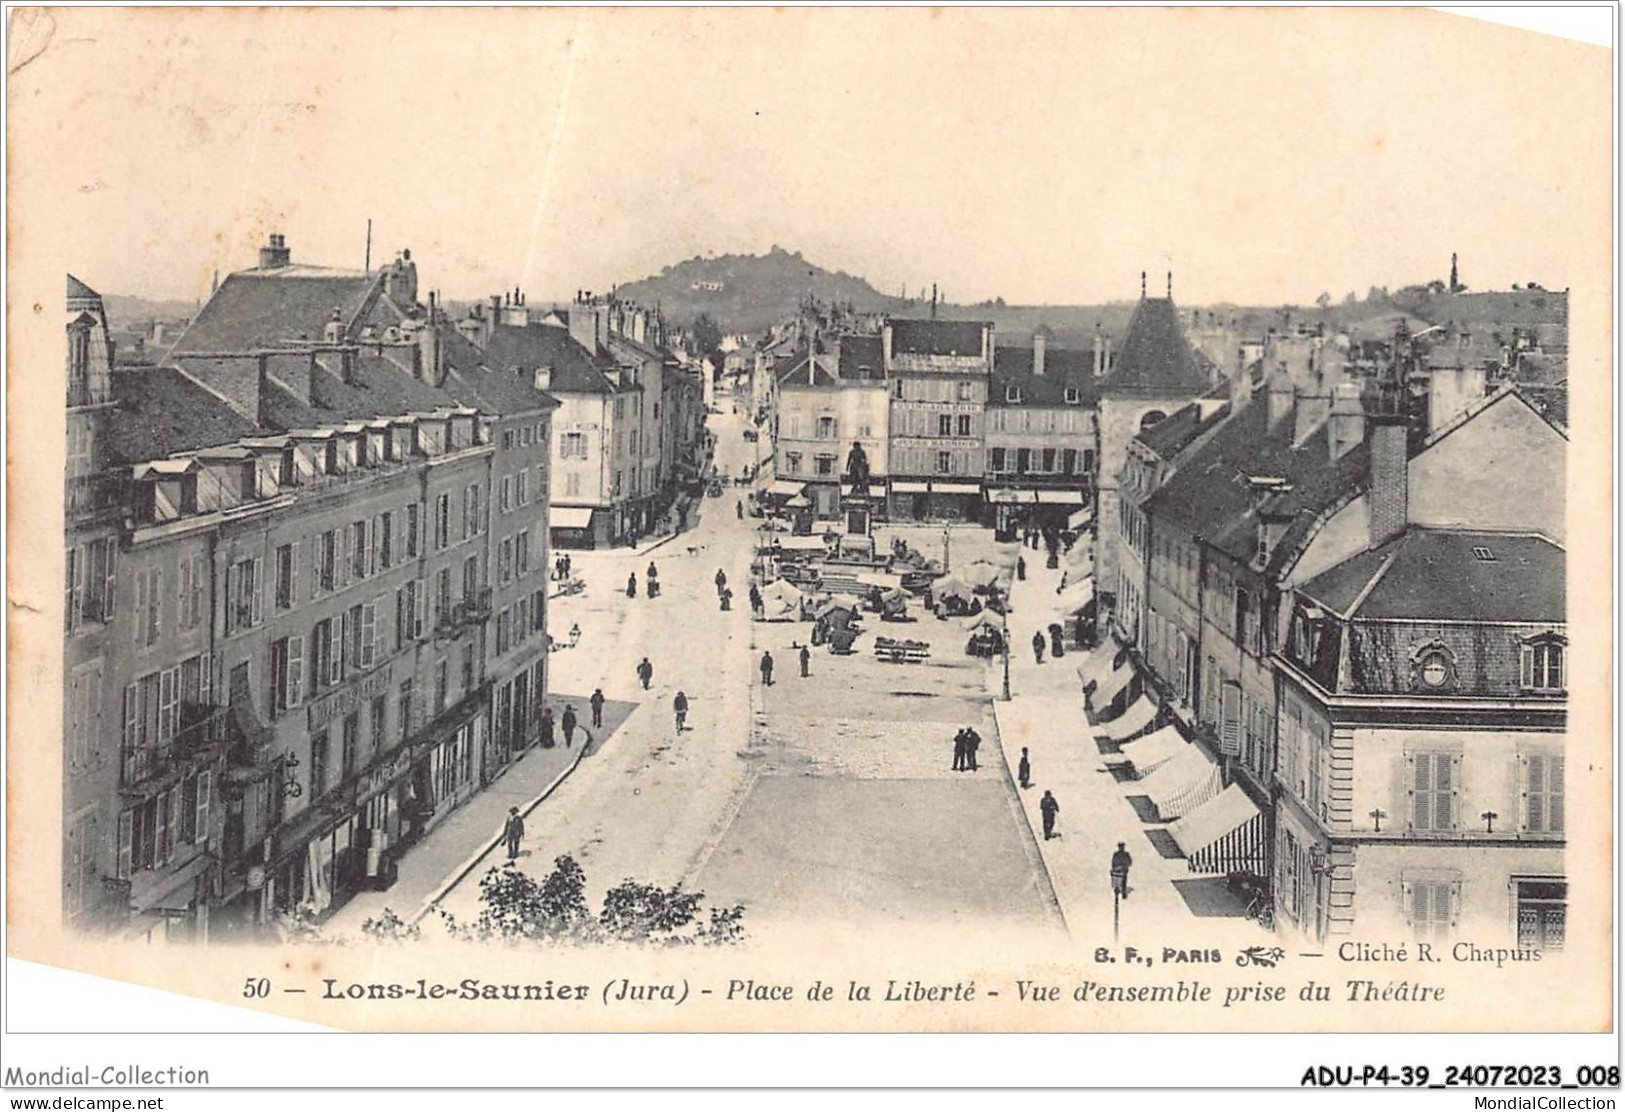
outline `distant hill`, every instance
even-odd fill
[[[710,314],[726,333],[756,333],[797,312],[801,300],[810,293],[822,303],[850,302],[858,312],[898,312],[906,302],[879,293],[865,279],[842,272],[825,270],[794,252],[775,246],[765,255],[728,255],[693,258],[665,268],[662,273],[616,287],[619,296],[650,307],[659,304],[667,320],[683,326],[702,311]]]
[[[171,299],[154,300],[126,295],[103,293],[103,300],[110,326],[114,331],[155,321],[174,321],[189,320],[196,314],[198,306],[196,302]]]

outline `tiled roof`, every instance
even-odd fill
[[[613,367],[613,361],[596,359],[564,329],[537,324],[526,327],[495,325],[484,349],[485,362],[489,365],[533,377],[536,370],[545,367],[552,369],[548,393],[593,394],[613,394],[621,390],[604,372],[602,367]]]
[[[112,463],[130,464],[163,458],[175,453],[223,443],[256,432],[254,425],[213,394],[170,367],[114,368],[111,378],[116,408],[109,419],[107,444]]]
[[[355,361],[352,382],[346,383],[336,374],[323,370],[312,375],[312,403],[307,405],[268,379],[261,401],[261,420],[268,428],[283,429],[303,428],[339,420],[360,420],[453,408],[462,404],[452,393],[416,378],[384,357],[364,353]]]
[[[291,267],[272,270],[238,272],[228,276],[176,343],[172,353],[208,353],[245,352],[297,343],[301,336],[307,341],[319,341],[336,307],[347,329],[355,323],[381,289],[382,275],[323,271],[316,268]]]
[[[982,322],[966,321],[896,319],[890,322],[892,334],[892,353],[897,354],[913,354],[981,357],[982,353],[983,331],[985,326]]]
[[[839,352],[839,376],[843,379],[857,379],[861,369],[866,367],[873,378],[880,378],[884,373],[883,339],[877,335],[841,335],[838,340]]]
[[[560,403],[554,398],[534,387],[534,374],[524,376],[517,369],[490,366],[481,350],[454,329],[442,328],[441,337],[447,372],[443,388],[461,403],[485,412],[505,415],[554,408]]]
[[[1201,434],[1226,418],[1231,410],[1228,404],[1213,407],[1205,419],[1201,415],[1202,407],[1195,402],[1183,407],[1138,435],[1136,439],[1154,452],[1163,460],[1171,460]]]
[[[1185,337],[1172,300],[1165,298],[1145,298],[1137,304],[1111,372],[1102,382],[1102,392],[1127,391],[1200,394],[1211,386],[1211,378],[1201,370]]]
[[[1146,500],[1147,512],[1155,517],[1177,519],[1184,527],[1244,564],[1252,562],[1256,549],[1256,516],[1249,476],[1283,479],[1292,489],[1272,496],[1266,506],[1271,515],[1288,518],[1288,524],[1271,557],[1272,570],[1283,565],[1302,543],[1319,512],[1360,485],[1368,471],[1368,449],[1360,443],[1333,462],[1324,423],[1299,446],[1293,447],[1294,426],[1289,416],[1274,431],[1267,428],[1268,406],[1262,397],[1245,406],[1190,456],[1177,473]]]
[[[81,281],[69,273],[67,279],[67,297],[69,301],[76,300],[100,299],[100,295]]]
[[[838,381],[822,364],[821,360],[804,353],[798,356],[787,357],[778,361],[773,368],[774,377],[781,387],[800,388],[834,388]]]
[[[1043,375],[1034,375],[1034,349],[1029,347],[995,347],[988,405],[1057,406],[1071,405],[1092,406],[1098,401],[1097,382],[1093,373],[1093,353],[1079,350],[1050,348],[1046,345]],[[1019,389],[1019,402],[1008,401],[1011,386]],[[1065,397],[1068,387],[1077,391],[1077,400],[1069,403]]]
[[[1346,617],[1380,620],[1433,618],[1460,621],[1531,623],[1563,623],[1566,615],[1565,576],[1566,552],[1551,540],[1537,534],[1438,529],[1412,526],[1397,538],[1356,555],[1302,585],[1303,593]]]

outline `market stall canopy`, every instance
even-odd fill
[[[785,507],[791,509],[798,509],[807,508],[812,505],[811,501],[803,494],[798,494],[788,499],[785,503]]]
[[[954,576],[946,576],[936,580],[930,587],[933,597],[937,599],[948,598],[955,598],[965,601],[969,601],[974,597],[974,593],[969,584]]]
[[[1087,527],[1093,520],[1094,512],[1092,507],[1087,506],[1070,514],[1067,520],[1068,529],[1081,530]]]
[[[883,601],[907,600],[909,596],[907,592],[898,587],[882,588],[880,596]]]
[[[777,541],[768,545],[769,548],[776,547],[781,551],[810,552],[822,552],[827,551],[827,546],[822,538],[814,536],[797,536],[793,535],[777,539]]]
[[[786,621],[795,620],[799,615],[803,594],[797,587],[783,579],[777,579],[762,589],[763,609],[764,621]]]
[[[1094,597],[1094,585],[1092,574],[1071,585],[1061,592],[1058,601],[1062,610],[1068,613],[1074,613],[1084,608]]]
[[[902,576],[884,572],[858,572],[854,577],[858,582],[887,591],[901,588]]]
[[[775,479],[765,488],[764,493],[775,497],[792,498],[803,492],[805,484],[781,479]]]
[[[1139,784],[1141,791],[1150,798],[1163,821],[1172,820],[1191,813],[1218,794],[1222,787],[1221,771],[1197,745],[1189,745],[1185,750],[1159,768]]]
[[[1191,870],[1199,872],[1263,872],[1262,863],[1265,859],[1263,820],[1260,811],[1239,785],[1233,784],[1167,827],[1168,832],[1186,856]]]
[[[589,527],[593,510],[589,507],[554,506],[549,507],[549,525],[554,528],[575,529],[584,529]]]
[[[960,570],[960,578],[975,587],[984,587],[991,586],[1008,577],[1007,570],[987,560],[978,560]]]
[[[983,628],[991,628],[1002,631],[1006,624],[1003,616],[991,610],[984,610],[962,621],[964,628],[970,631],[974,631]]]

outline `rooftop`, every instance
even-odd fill
[[[1172,460],[1203,433],[1225,419],[1230,413],[1229,403],[1210,407],[1207,417],[1202,416],[1202,406],[1193,401],[1138,435],[1136,439],[1164,460]]]
[[[268,270],[251,270],[229,274],[176,343],[172,353],[230,353],[255,351],[304,341],[319,341],[336,308],[347,332],[357,325],[361,316],[381,293],[383,273],[370,275],[302,266],[290,266]]]
[[[988,325],[982,322],[967,321],[894,319],[888,323],[892,333],[892,354],[912,354],[972,357],[980,358],[983,353],[983,332]]]
[[[1302,593],[1348,619],[1413,619],[1521,623],[1563,623],[1566,617],[1565,550],[1545,536],[1533,533],[1441,529],[1412,526],[1391,541],[1356,555],[1302,585]]]
[[[1200,394],[1211,386],[1211,379],[1197,362],[1182,330],[1172,298],[1142,298],[1135,308],[1112,371],[1101,383],[1101,392],[1127,391]]]
[[[112,370],[112,388],[117,407],[109,419],[108,436],[110,463],[132,464],[166,457],[173,454],[228,442],[256,431],[254,425],[213,394],[172,367],[123,367]]]
[[[495,325],[482,354],[487,365],[519,373],[533,379],[535,371],[545,367],[551,371],[548,394],[613,394],[633,387],[620,387],[604,372],[604,368],[613,366],[613,361],[593,356],[564,329],[538,324],[522,326]]]
[[[1046,344],[1043,375],[1034,375],[1034,348],[1002,346],[995,349],[989,400],[991,406],[1018,404],[1025,406],[1093,405],[1098,400],[1098,385],[1093,373],[1094,353],[1080,350],[1050,347]],[[1020,403],[1008,401],[1010,386],[1019,388]],[[1069,402],[1066,396],[1068,388],[1076,391],[1076,400]]]

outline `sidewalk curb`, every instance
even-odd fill
[[[488,855],[501,846],[504,840],[500,832],[487,844],[481,847],[442,884],[411,919],[411,924],[418,924],[443,901],[446,896],[473,872]],[[584,759],[591,744],[590,738],[583,745],[572,762],[562,770],[537,796],[521,807],[520,814],[522,818],[528,817],[542,803],[577,769]]]
[[[1013,806],[1020,816],[1022,828],[1026,833],[1027,841],[1043,872],[1045,893],[1063,928],[1069,938],[1075,937],[1064,906],[1060,899],[1047,857],[1034,830],[1012,768],[1010,751],[1003,740],[1003,727],[999,720],[998,709],[999,699],[993,699],[989,708],[997,731],[1005,781],[1012,794]]]

